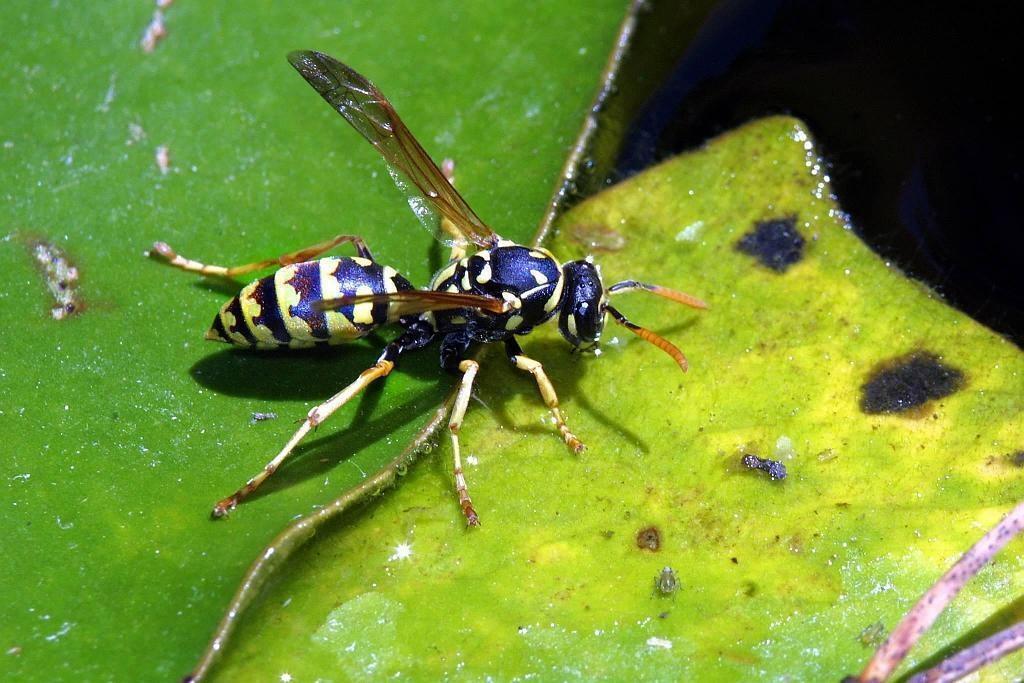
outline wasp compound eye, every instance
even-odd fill
[[[565,290],[559,320],[559,329],[567,341],[574,346],[590,346],[599,340],[604,325],[604,290],[599,271],[593,263],[585,260],[567,262],[563,267],[564,284]]]

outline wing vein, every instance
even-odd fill
[[[373,146],[389,164],[400,172],[438,212],[450,221],[464,238],[483,248],[490,248],[497,244],[500,237],[484,223],[449,182],[436,164],[406,126],[390,103],[374,85],[351,68],[324,54],[312,51],[297,51],[289,54],[289,61],[310,85],[356,130]]]

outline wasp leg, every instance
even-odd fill
[[[461,508],[469,526],[479,526],[480,522],[469,495],[463,470],[460,451],[459,432],[468,404],[473,383],[479,368],[479,364],[471,360],[464,360],[459,363],[458,368],[463,374],[459,391],[454,402],[449,423],[454,461],[454,475],[456,490]]]
[[[212,516],[216,518],[223,517],[241,501],[250,495],[268,478],[274,473],[302,439],[313,429],[330,417],[337,410],[377,379],[388,375],[394,367],[396,361],[402,353],[423,347],[433,339],[435,332],[429,325],[417,320],[406,325],[406,332],[388,346],[374,365],[361,373],[355,381],[323,403],[311,409],[302,424],[280,452],[256,475],[249,480],[245,485],[230,496],[219,501],[213,508]]]
[[[505,340],[506,353],[509,359],[516,368],[523,370],[532,374],[537,384],[541,395],[555,420],[558,429],[568,447],[575,453],[580,453],[585,449],[585,445],[570,431],[560,410],[557,395],[540,362],[523,355],[521,347],[514,338],[510,337]]]
[[[302,439],[313,429],[326,420],[332,414],[375,380],[389,374],[395,365],[392,361],[382,359],[373,366],[362,372],[356,380],[326,401],[310,410],[302,424],[283,448],[258,474],[248,480],[246,484],[231,495],[219,501],[213,508],[212,516],[216,518],[223,517],[240,502],[251,494],[268,478],[274,473]]]
[[[442,216],[440,220],[440,224],[443,232],[447,234],[452,243],[450,259],[452,261],[460,260],[465,257],[468,244],[466,240],[455,226],[449,219]],[[452,186],[455,187],[454,162],[452,159],[444,159],[440,168],[445,177]]]
[[[361,237],[349,235],[339,235],[330,240],[273,258],[236,266],[226,266],[210,265],[182,257],[165,242],[156,242],[149,254],[155,256],[180,269],[209,276],[234,277],[275,266],[279,267],[310,260],[343,243],[353,243],[359,256],[372,260],[372,255]]]

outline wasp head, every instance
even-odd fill
[[[596,344],[599,340],[604,326],[607,298],[598,267],[589,259],[573,261],[563,264],[564,292],[560,311],[559,328],[561,333],[573,347],[588,348]]]
[[[575,348],[587,349],[597,345],[604,326],[606,315],[610,315],[614,321],[665,352],[675,360],[685,373],[688,365],[685,356],[677,347],[653,332],[631,322],[608,302],[609,297],[631,291],[646,291],[667,299],[698,309],[707,308],[707,304],[696,297],[659,286],[630,280],[619,282],[605,289],[597,266],[589,258],[570,262],[563,265],[564,289],[560,312],[559,327],[562,334]]]

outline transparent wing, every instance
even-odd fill
[[[397,170],[422,193],[422,198],[452,223],[464,238],[483,248],[495,247],[499,237],[481,221],[410,132],[391,105],[375,86],[357,72],[327,55],[313,51],[296,51],[288,54],[288,60],[310,85],[364,137],[375,147],[393,169]],[[423,204],[416,204],[417,196],[409,200],[415,214],[422,220]]]
[[[313,305],[315,309],[322,310],[333,310],[347,306],[352,306],[365,303],[390,305],[392,314],[402,316],[430,311],[469,308],[500,314],[509,311],[509,305],[504,301],[489,297],[469,294],[439,292],[428,290],[409,290],[394,293],[354,295],[322,300]]]

